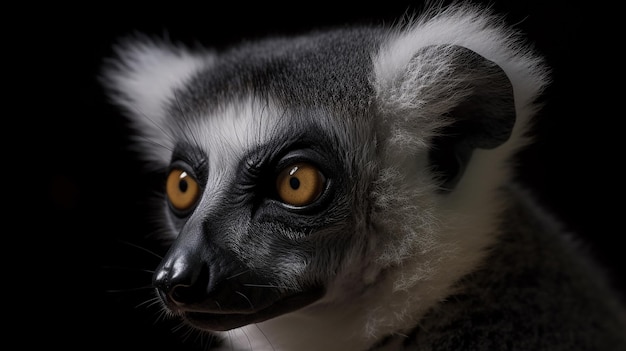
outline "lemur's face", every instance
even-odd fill
[[[278,38],[244,45],[222,53],[194,52],[157,42],[132,40],[119,48],[119,56],[107,73],[107,84],[116,102],[126,110],[138,132],[142,154],[154,168],[164,172],[162,227],[173,243],[154,275],[154,285],[167,308],[198,328],[221,331],[260,322],[297,310],[333,311],[338,306],[353,306],[357,310],[376,310],[371,304],[381,296],[449,270],[452,281],[462,269],[448,263],[450,248],[473,238],[441,235],[444,209],[438,207],[443,196],[455,190],[475,149],[496,149],[511,136],[516,117],[511,82],[500,66],[468,48],[437,41],[437,31],[427,33],[367,28],[312,33],[290,39]]]
[[[355,238],[354,216],[362,216],[366,204],[355,205],[356,198],[351,192],[367,173],[354,172],[354,155],[365,156],[366,152],[347,145],[341,130],[327,130],[318,122],[329,118],[330,111],[277,110],[268,103],[261,106],[248,100],[190,121],[188,127],[177,125],[169,133],[176,140],[165,184],[166,215],[172,232],[176,239],[154,275],[154,284],[167,308],[199,328],[211,330],[226,330],[261,321],[304,307],[323,296],[327,285],[337,273],[344,259],[362,238]],[[172,111],[172,117],[184,122],[183,117]],[[195,132],[176,132],[193,128]]]

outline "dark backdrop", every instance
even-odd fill
[[[147,232],[141,201],[149,191],[150,179],[145,178],[133,154],[127,150],[127,132],[124,119],[106,101],[96,80],[103,58],[111,54],[112,43],[120,37],[135,32],[163,35],[187,44],[199,43],[219,49],[241,40],[276,34],[288,34],[315,28],[356,22],[389,23],[420,8],[420,1],[338,7],[338,3],[294,2],[290,5],[250,5],[238,3],[177,3],[134,6],[99,2],[81,7],[28,8],[8,36],[19,38],[10,58],[28,63],[28,79],[16,89],[20,97],[17,135],[5,135],[20,140],[10,151],[26,164],[33,179],[27,188],[37,192],[37,198],[20,196],[20,228],[14,236],[28,241],[17,251],[30,259],[13,261],[15,267],[27,267],[26,262],[36,262],[36,267],[18,271],[17,283],[29,289],[13,289],[19,302],[24,290],[33,295],[26,304],[35,311],[21,315],[23,328],[54,331],[45,337],[46,344],[78,345],[91,348],[166,350],[179,343],[186,330],[175,330],[178,323],[162,321],[149,289],[150,273],[159,260],[134,244],[163,254],[159,247],[142,239]],[[614,54],[608,50],[611,37],[598,13],[612,9],[555,1],[515,1],[495,1],[494,7],[530,36],[553,69],[553,83],[547,93],[547,103],[537,124],[538,142],[520,155],[520,179],[535,191],[546,207],[562,219],[566,228],[578,233],[593,256],[603,264],[616,287],[626,292],[621,222],[621,179],[618,126],[615,120],[623,116],[612,93],[616,71],[612,65]],[[190,334],[183,343],[184,349],[196,349],[196,335]],[[42,250],[34,256],[23,253],[34,245]],[[31,131],[35,130],[35,152],[31,151]],[[9,190],[21,192],[14,177]],[[40,200],[42,191],[46,194],[43,204]],[[22,342],[37,342],[26,337]]]

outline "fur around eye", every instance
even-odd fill
[[[278,175],[276,179],[276,189],[279,199],[286,204],[297,207],[309,205],[319,198],[325,186],[325,178],[316,166],[311,164],[302,162],[289,165],[282,170]]]
[[[188,211],[196,204],[200,193],[200,188],[196,180],[184,170],[177,168],[172,169],[168,175],[166,185],[166,192],[168,200],[175,209],[181,211]]]

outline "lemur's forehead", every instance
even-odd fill
[[[200,149],[207,155],[209,168],[214,171],[220,170],[227,171],[236,166],[237,162],[245,155],[267,143],[284,129],[286,128],[285,113],[278,108],[272,101],[266,100],[262,102],[251,98],[247,98],[228,103],[207,112],[203,112],[191,119],[189,128],[181,134],[185,142],[195,146]]]

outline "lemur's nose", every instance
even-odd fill
[[[167,303],[179,306],[201,301],[206,293],[206,282],[201,281],[208,275],[205,271],[206,267],[200,259],[195,259],[193,253],[178,249],[169,252],[153,275],[153,285],[158,291],[162,299]]]

